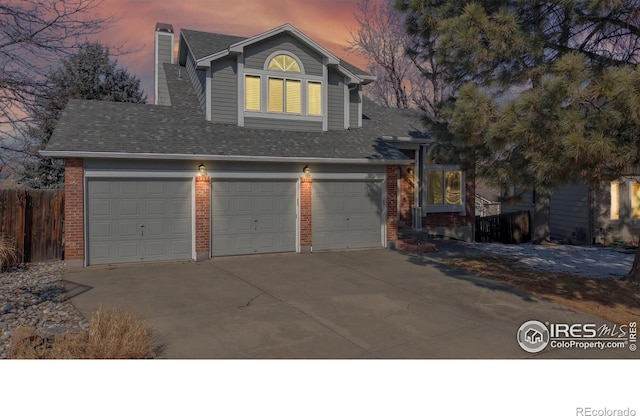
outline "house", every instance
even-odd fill
[[[443,234],[472,238],[473,178],[455,166],[440,165],[429,159],[435,141],[422,131],[418,113],[381,108],[363,97],[362,87],[374,80],[372,76],[332,54],[289,24],[247,38],[182,29],[178,37],[177,58],[174,50],[175,34],[171,25],[159,23],[155,32],[155,105],[70,100],[43,155],[65,159],[65,258],[71,267],[101,264],[178,259],[202,260],[218,256],[286,252],[307,253],[318,250],[395,246],[400,220]]]
[[[618,242],[633,245],[637,245],[640,234],[640,176],[628,174],[611,181],[602,181],[594,187],[590,187],[587,183],[580,181],[572,182],[561,186],[554,190],[550,198],[550,208],[549,227],[551,240],[572,244],[585,245],[595,244],[608,245]],[[529,210],[533,216],[536,199],[535,191],[524,192],[521,201],[515,204],[502,204],[502,212],[510,212],[522,210]]]
[[[525,335],[525,340],[530,343],[538,343],[543,341],[543,334],[537,330],[533,329],[529,329]]]

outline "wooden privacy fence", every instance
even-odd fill
[[[475,223],[475,242],[498,242],[508,244],[512,244],[525,243],[531,240],[530,214],[529,211],[517,211],[519,212],[507,213],[484,217],[476,216]]]
[[[19,251],[22,262],[36,262],[50,260],[62,259],[63,251],[63,230],[64,190],[33,190],[11,189],[0,189],[0,234],[8,237],[14,240]]]

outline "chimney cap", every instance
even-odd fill
[[[174,30],[172,25],[167,23],[156,23],[156,32],[163,32],[174,33]]]

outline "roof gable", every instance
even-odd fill
[[[249,38],[245,39],[229,46],[229,50],[232,52],[242,53],[245,47],[249,46],[256,43],[276,35],[283,33],[287,33],[298,39],[323,57],[328,65],[338,65],[340,61],[337,57],[308,37],[288,23],[283,25]]]
[[[352,83],[366,83],[376,80],[374,76],[339,58],[324,48],[289,23],[248,38],[244,37],[198,31],[187,29],[181,29],[179,49],[179,64],[184,66],[186,62],[188,49],[196,61],[196,65],[202,67],[208,67],[212,61],[222,58],[234,53],[239,54],[244,52],[244,48],[252,45],[279,34],[286,33],[297,39],[323,57],[325,64],[334,66],[342,73],[350,78]]]

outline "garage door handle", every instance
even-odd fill
[[[142,236],[144,236],[144,224],[140,224],[139,226],[141,229]]]
[[[252,222],[254,222],[254,231],[258,230],[257,229],[257,226],[258,220],[256,219]]]

